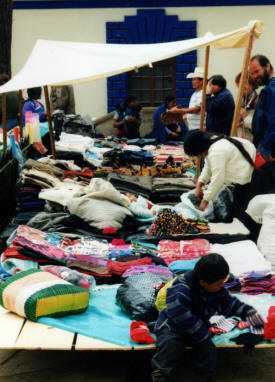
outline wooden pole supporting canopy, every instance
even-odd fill
[[[53,159],[56,159],[55,143],[54,138],[52,122],[51,118],[50,105],[49,94],[48,90],[48,86],[47,85],[43,87],[44,89],[45,98],[46,104],[47,117],[48,121],[49,133],[51,148]]]
[[[4,156],[7,152],[7,122],[6,115],[7,117],[6,108],[6,93],[3,93],[2,96],[2,123],[3,141],[3,150]]]
[[[250,34],[249,41],[248,45],[246,49],[243,61],[243,65],[242,70],[239,86],[238,94],[234,113],[230,137],[231,136],[233,137],[237,135],[237,128],[240,118],[240,112],[242,101],[244,89],[245,84],[247,80],[248,70],[249,60],[250,60],[254,37],[254,29],[253,29]]]
[[[21,90],[20,89],[18,94],[19,108],[19,135],[21,140],[23,137],[23,116],[22,112],[23,106],[23,91]]]
[[[205,50],[205,56],[204,71],[204,75],[202,93],[202,99],[200,117],[200,130],[204,129],[205,114],[206,108],[206,94],[208,78],[209,59],[210,55],[210,46],[208,45]],[[198,155],[196,162],[196,179],[198,179],[200,170],[201,157],[199,156]]]

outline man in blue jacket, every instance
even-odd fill
[[[198,382],[211,382],[216,363],[215,346],[211,339],[210,324],[209,320],[211,316],[218,314],[226,317],[237,316],[243,319],[253,319],[257,317],[261,319],[254,308],[243,303],[235,297],[231,296],[227,290],[223,286],[229,274],[229,266],[225,260],[221,255],[212,253],[201,258],[196,265],[194,271],[188,272],[183,276],[179,276],[167,290],[166,303],[166,308],[161,311],[156,326],[157,341],[156,346],[156,352],[152,360],[152,365],[153,369],[152,376],[153,382],[167,382],[169,379],[178,361],[183,359],[185,346],[192,346],[196,356],[196,373]]]
[[[253,136],[253,142],[265,160],[269,161],[272,159],[271,156],[272,147],[275,143],[275,80],[273,68],[268,58],[262,55],[257,55],[252,58],[250,64],[250,74],[259,86],[265,86],[260,93],[252,124]]]
[[[213,75],[209,80],[209,88],[208,93],[206,99],[206,110],[207,114],[206,119],[206,130],[211,133],[220,134],[230,135],[231,127],[233,119],[235,105],[233,97],[230,91],[226,87],[226,81],[223,76],[219,75]]]

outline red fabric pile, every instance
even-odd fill
[[[264,339],[267,340],[275,339],[275,306],[271,306],[269,309],[268,315],[267,317],[267,321],[264,325]]]
[[[152,263],[152,259],[148,257],[144,257],[146,258],[143,258],[136,260],[124,262],[114,261],[110,259],[108,260],[107,265],[108,270],[110,274],[122,276],[122,275],[126,270],[130,268],[130,267],[143,265],[150,264]]]

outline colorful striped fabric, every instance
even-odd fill
[[[29,269],[31,270],[21,272],[11,277],[7,281],[0,285],[0,305],[6,309],[19,315],[35,321],[40,317],[47,316],[57,317],[71,314],[82,313],[87,309],[90,295],[88,290],[73,285],[48,272],[36,269]]]

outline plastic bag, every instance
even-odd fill
[[[263,254],[267,261],[271,263],[272,269],[275,270],[275,239],[274,235],[275,229],[275,194],[268,194],[264,195],[259,195],[255,197],[251,200],[249,204],[246,212],[258,223],[262,223],[262,227],[260,231],[257,243],[258,248],[262,254]]]
[[[149,322],[155,320],[158,316],[158,312],[155,306],[156,294],[156,288],[160,286],[163,283],[167,283],[171,279],[167,276],[163,275],[157,275],[148,273],[130,276],[124,281],[124,282],[118,289],[116,297],[117,302],[131,319],[133,320]]]
[[[233,193],[229,187],[224,186],[214,200],[210,201],[205,211],[200,211],[198,208],[200,203],[196,200],[195,195],[195,190],[185,193],[181,197],[182,202],[174,207],[174,210],[185,218],[201,219],[205,219],[211,222],[225,222],[231,215],[232,208],[233,202]]]
[[[186,205],[186,213],[190,213],[189,214],[193,213],[195,219],[208,219],[208,217],[213,215],[213,203],[214,202],[210,201],[205,211],[200,211],[198,207],[200,203],[195,199],[195,190],[193,190],[188,192],[181,195],[181,200],[183,202],[179,205],[181,205],[181,210],[177,211],[176,212],[180,213],[184,218],[188,218],[184,214],[184,205]]]

